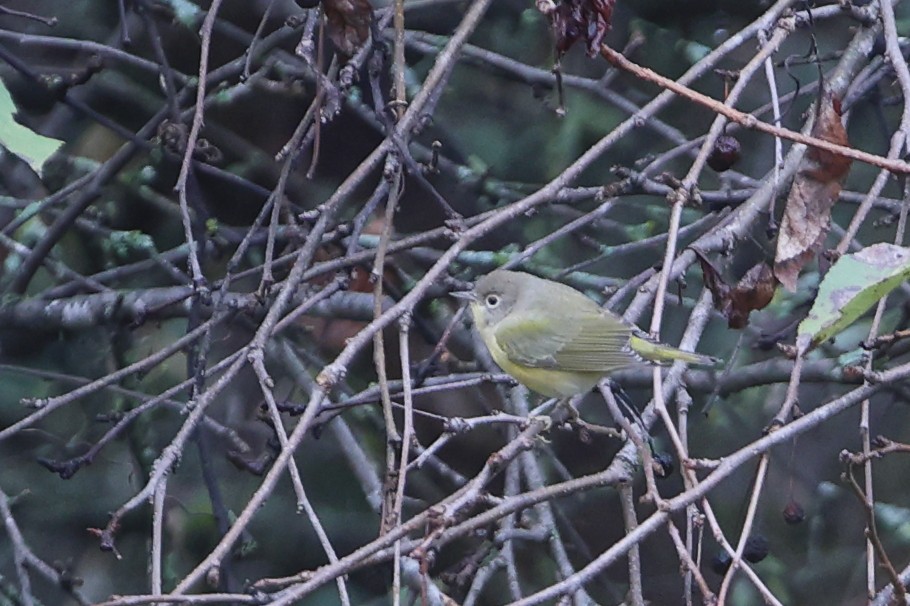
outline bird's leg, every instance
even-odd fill
[[[653,447],[650,436],[639,412],[633,403],[630,397],[620,384],[609,378],[605,379],[616,400],[624,410],[635,422],[642,430],[643,434],[648,436],[648,441],[653,453]]]

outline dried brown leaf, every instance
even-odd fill
[[[323,0],[323,8],[326,18],[326,32],[339,51],[348,56],[352,56],[368,40],[373,8],[368,0]]]
[[[713,264],[698,249],[693,249],[702,267],[705,285],[711,292],[715,308],[726,317],[730,328],[741,329],[747,325],[751,311],[763,309],[771,302],[778,282],[768,264],[761,262],[752,267],[734,287],[730,287]]]
[[[717,269],[705,255],[695,247],[691,248],[695,253],[701,266],[705,285],[711,292],[715,308],[719,311],[723,312],[729,301],[730,295],[730,288]]]
[[[760,262],[751,268],[741,279],[731,293],[731,310],[728,316],[728,327],[733,328],[742,328],[747,325],[750,312],[754,310],[760,310],[767,306],[773,298],[778,282],[770,266],[764,262]]]
[[[845,178],[852,162],[849,158],[821,149],[810,147],[805,154],[790,191],[781,223],[775,258],[774,273],[778,280],[789,290],[795,290],[799,272],[806,263],[813,259],[822,246],[830,226],[831,208],[838,198]],[[820,101],[819,113],[811,135],[821,139],[842,145],[849,145],[846,132],[841,121],[841,109],[839,100],[827,92]]]
[[[538,9],[548,15],[554,36],[557,53],[561,57],[578,39],[583,39],[587,47],[587,54],[592,57],[598,55],[604,38],[611,28],[612,14],[615,0],[542,0],[537,3]]]

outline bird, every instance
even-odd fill
[[[468,300],[476,329],[497,365],[523,385],[544,396],[564,398],[588,392],[604,377],[617,370],[639,364],[681,361],[692,364],[714,366],[720,361],[716,358],[679,349],[656,341],[639,328],[600,306],[580,291],[562,283],[538,277],[525,272],[497,269],[478,279],[472,290],[452,293],[457,299]]]

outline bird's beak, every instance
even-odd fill
[[[474,292],[470,291],[454,291],[449,294],[458,299],[468,302],[472,302],[476,301],[476,296]]]

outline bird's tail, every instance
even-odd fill
[[[633,335],[630,339],[629,345],[633,351],[646,360],[656,363],[669,363],[680,361],[690,364],[705,366],[715,366],[723,362],[718,358],[711,356],[681,350],[671,346],[653,341],[641,336]]]

